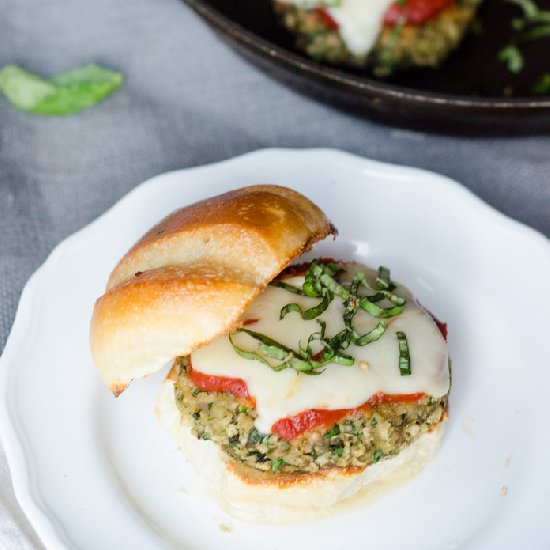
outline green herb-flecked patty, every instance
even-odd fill
[[[313,472],[333,467],[366,466],[397,454],[445,418],[447,405],[447,395],[436,400],[428,396],[415,403],[384,403],[375,405],[365,412],[350,414],[333,426],[316,428],[288,442],[277,435],[260,433],[254,426],[255,411],[228,392],[206,392],[198,390],[188,379],[185,367],[180,365],[177,369],[175,388],[176,401],[184,423],[191,426],[192,432],[197,438],[211,440],[218,444],[231,457],[258,470],[302,473]]]
[[[372,66],[374,72],[381,76],[391,73],[394,69],[415,66],[438,66],[459,43],[473,18],[481,0],[456,0],[454,4],[423,24],[417,25],[397,25],[393,27],[384,27],[380,33],[372,51],[365,55],[358,56],[348,50],[337,29],[328,28],[320,14],[312,9],[300,8],[288,3],[275,0],[274,5],[284,26],[297,36],[297,47],[313,58],[336,64],[359,66]]]

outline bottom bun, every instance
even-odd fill
[[[167,377],[157,409],[160,420],[176,439],[185,456],[196,472],[196,485],[199,490],[206,492],[229,514],[243,520],[258,523],[282,523],[320,518],[371,503],[416,476],[433,457],[438,449],[443,432],[443,423],[424,435],[394,458],[381,461],[366,468],[335,468],[313,474],[272,474],[245,466],[225,455],[213,441],[200,440],[193,436],[189,427],[183,424],[176,404],[173,380]]]

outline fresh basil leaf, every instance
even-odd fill
[[[289,292],[299,295],[304,295],[302,288],[296,287],[292,285],[285,283],[281,281],[272,281],[269,285],[276,287],[281,288],[288,291]]]
[[[287,353],[292,353],[292,351],[287,347],[273,339],[261,333],[247,329],[243,328],[239,328],[234,332],[240,333],[244,333],[259,341],[260,343],[271,347],[278,348],[282,350]]]
[[[323,297],[322,301],[318,304],[306,310],[302,309],[298,303],[290,303],[282,307],[280,314],[280,320],[284,318],[289,312],[298,312],[304,320],[310,320],[314,319],[323,313],[328,308],[334,296],[324,288],[322,293]]]
[[[336,281],[332,276],[327,273],[323,273],[319,278],[321,284],[325,287],[332,293],[338,296],[344,300],[348,300],[351,295],[350,291]]]
[[[261,362],[272,369],[274,367],[260,354],[254,351],[246,350],[237,346],[233,339],[233,334],[229,334],[228,337],[231,344],[235,352],[242,357],[249,360],[257,360]]]
[[[341,353],[336,353],[332,358],[332,362],[333,362],[342,366],[353,366],[355,362],[354,358],[348,355]]]
[[[316,297],[321,296],[321,287],[318,280],[319,275],[322,273],[322,268],[317,262],[313,261],[305,276],[305,281],[302,288],[305,295],[311,297]]]
[[[499,56],[499,60],[505,62],[509,71],[516,74],[520,72],[523,69],[524,63],[523,55],[516,45],[508,45],[500,51]]]
[[[308,372],[313,371],[316,367],[315,363],[303,360],[297,357],[293,357],[283,364],[287,365],[287,368],[292,368],[299,372]]]
[[[370,301],[369,297],[362,297],[359,302],[359,306],[373,316],[377,318],[387,318],[398,315],[404,310],[404,305],[398,305],[385,309]]]
[[[50,116],[65,116],[77,113],[98,103],[121,86],[124,77],[120,73],[91,64],[86,66],[61,73],[49,79],[45,79],[14,65],[9,65],[0,70],[0,90],[16,108],[29,113]]]
[[[351,328],[346,327],[339,332],[328,341],[326,343],[326,347],[330,349],[335,350],[333,349],[343,350],[347,349],[352,342],[355,336],[354,332]]]
[[[358,346],[364,346],[369,344],[381,338],[385,331],[387,327],[387,322],[382,320],[373,329],[361,336],[354,340],[354,344]]]
[[[403,298],[399,296],[388,291],[381,291],[385,298],[389,300],[391,302],[396,305],[405,305],[407,301]],[[369,296],[369,299],[371,302],[370,298]]]
[[[300,314],[301,317],[303,315],[303,311],[299,304],[295,303],[289,303],[282,307],[280,313],[279,320],[282,320],[285,316],[291,312],[296,312]]]
[[[55,92],[55,86],[43,79],[14,65],[8,65],[0,70],[0,89],[10,102],[17,108],[24,111],[30,111],[47,97]]]
[[[376,281],[378,288],[384,290],[389,290],[391,282],[390,275],[390,270],[384,266],[380,266],[378,270],[378,275]]]
[[[369,296],[368,297],[369,301],[373,303],[376,303],[382,301],[385,297],[385,295],[381,292],[377,292],[376,294]]]
[[[321,339],[325,337],[326,329],[326,322],[320,319],[317,319],[317,323],[318,323],[320,327],[320,332],[317,334],[319,334]],[[313,333],[316,334],[318,333]]]
[[[407,375],[411,375],[411,364],[410,355],[407,338],[404,332],[398,331],[396,334],[398,340],[399,358],[399,368],[401,376]]]
[[[288,357],[288,353],[286,352],[278,346],[273,346],[262,344],[258,348],[261,353],[271,358],[279,360],[283,360]]]

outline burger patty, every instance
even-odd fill
[[[414,403],[382,403],[374,405],[363,411],[351,413],[332,426],[319,426],[289,441],[275,434],[260,433],[253,424],[257,414],[254,409],[228,392],[213,392],[201,391],[190,382],[184,367],[177,365],[175,384],[176,402],[184,423],[190,426],[193,434],[200,439],[211,440],[218,444],[225,453],[234,459],[258,470],[297,473],[310,473],[329,468],[354,466],[363,467],[396,455],[446,418],[447,404],[447,395],[437,399],[427,396]]]
[[[478,7],[480,0],[456,0],[454,4],[423,24],[383,27],[371,52],[360,56],[353,53],[347,48],[337,29],[328,27],[322,16],[315,10],[300,8],[292,4],[275,0],[274,5],[285,27],[297,36],[297,47],[315,59],[327,61],[331,63],[356,66],[372,66],[375,73],[380,76],[390,74],[394,69],[412,66],[438,66],[460,42]]]

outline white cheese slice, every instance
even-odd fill
[[[324,7],[333,19],[338,23],[340,35],[349,50],[359,56],[367,54],[373,48],[383,24],[384,15],[394,0],[342,0],[338,1],[314,0],[285,0],[287,2],[306,9],[317,7]]]
[[[239,378],[246,382],[249,392],[256,400],[257,414],[256,427],[267,434],[277,420],[294,415],[309,409],[331,409],[354,408],[363,404],[376,393],[397,394],[425,393],[438,398],[449,391],[449,382],[447,345],[431,316],[417,305],[407,289],[399,285],[394,292],[408,299],[404,312],[389,321],[389,326],[383,336],[377,341],[362,347],[351,345],[345,352],[355,358],[354,366],[327,365],[323,373],[317,376],[302,374],[290,369],[276,372],[261,362],[243,358],[235,352],[227,336],[220,337],[191,355],[193,369],[205,374]],[[319,299],[295,295],[283,289],[269,286],[246,311],[243,319],[259,319],[248,327],[296,350],[306,345],[309,335],[320,330],[316,320],[304,321],[298,313],[292,312],[279,321],[280,308],[293,301],[307,309],[318,303]],[[335,297],[328,308],[319,318],[326,322],[326,336],[332,336],[344,327],[342,316],[344,308],[342,299]],[[398,365],[399,356],[396,331],[403,331],[406,335],[410,351],[412,375],[401,376]],[[361,309],[352,322],[358,334],[363,334],[375,327],[379,320]],[[257,348],[257,342],[247,335],[239,334],[236,339],[242,348],[253,350]],[[292,277],[285,281],[296,286],[303,284],[304,277]],[[351,277],[360,266],[348,263],[346,277]],[[377,274],[368,269],[368,278],[372,285]]]

